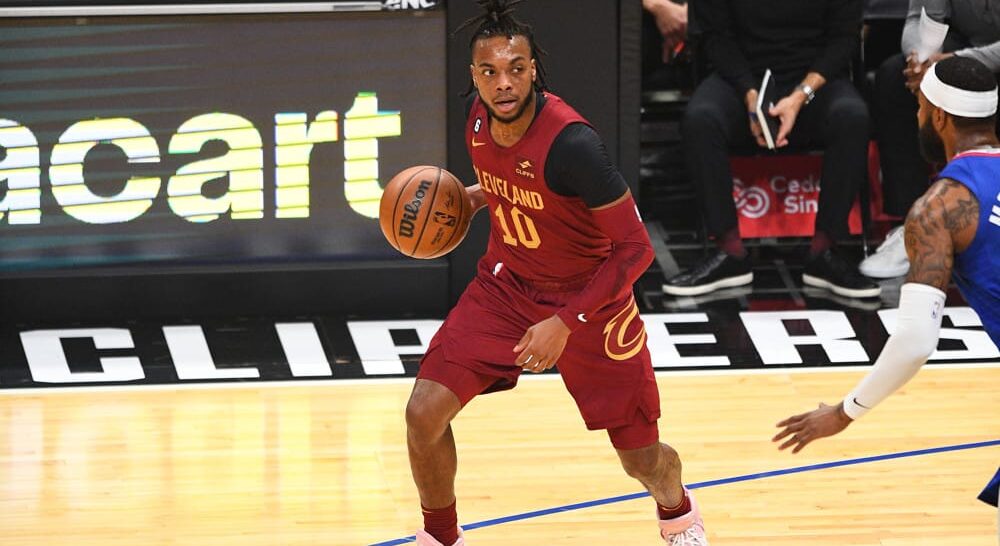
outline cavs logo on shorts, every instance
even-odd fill
[[[622,361],[632,358],[641,351],[644,346],[647,336],[643,323],[639,317],[639,311],[633,295],[623,310],[618,313],[606,323],[603,331],[605,336],[604,348],[607,356],[615,361]],[[630,331],[634,332],[631,338],[626,340],[626,337]],[[638,324],[633,324],[638,318]]]

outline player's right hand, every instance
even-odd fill
[[[571,331],[558,316],[554,315],[530,327],[514,348],[515,358],[515,363],[528,372],[539,373],[554,366],[563,352]]]
[[[813,440],[834,435],[845,429],[853,420],[843,411],[843,402],[835,406],[830,406],[820,402],[819,409],[790,417],[780,422],[776,426],[785,428],[772,438],[772,442],[777,442],[786,437],[791,437],[778,447],[780,451],[794,445],[792,452],[797,453]]]

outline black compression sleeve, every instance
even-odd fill
[[[550,149],[545,168],[545,179],[550,189],[558,195],[582,198],[589,208],[595,208],[611,203],[623,195],[629,187],[615,166],[611,164],[606,148],[594,129],[584,123],[573,123],[564,128],[555,139]]]

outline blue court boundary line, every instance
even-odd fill
[[[986,441],[930,448],[821,463],[705,481],[688,484],[687,488],[691,490],[765,478],[860,464],[948,452],[966,450],[1000,445],[1000,439]],[[559,513],[637,499],[650,496],[649,492],[635,493],[583,502],[480,521],[462,526],[463,530],[470,530]],[[369,546],[395,546],[415,542],[415,536],[410,536],[373,544]]]

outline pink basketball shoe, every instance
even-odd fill
[[[692,494],[685,487],[685,491],[691,501],[691,510],[687,514],[668,520],[659,520],[661,536],[669,546],[709,546],[699,508]]]
[[[418,530],[416,533],[416,546],[444,546],[441,542],[437,540],[432,536],[423,530]],[[451,546],[465,546],[463,531],[459,527],[459,537],[455,543]]]

